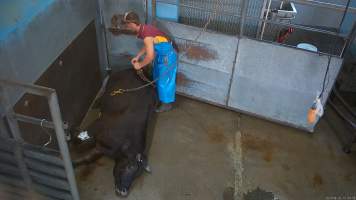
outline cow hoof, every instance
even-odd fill
[[[115,191],[117,195],[123,197],[127,197],[128,196],[128,192],[127,189],[123,188],[123,189],[116,188]]]

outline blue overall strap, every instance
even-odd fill
[[[153,76],[154,80],[158,78],[156,84],[159,100],[163,103],[171,103],[175,101],[176,82],[177,64],[177,54],[173,48],[171,43],[167,42],[163,42],[154,45],[155,55],[154,65],[153,72]]]

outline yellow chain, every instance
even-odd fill
[[[110,96],[115,96],[121,94],[122,94],[126,91],[123,89],[117,89],[119,90],[115,90],[110,93]]]

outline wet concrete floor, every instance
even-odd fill
[[[154,136],[149,156],[152,174],[146,174],[138,179],[135,183],[127,200],[232,200],[235,192],[235,199],[240,199],[249,192],[259,188],[260,190],[273,193],[275,199],[331,199],[335,197],[350,197],[356,199],[356,154],[347,155],[342,152],[340,143],[325,120],[321,121],[313,135],[308,133],[219,108],[206,104],[181,97],[179,97],[175,109],[171,112],[160,114],[155,127]],[[76,170],[81,199],[89,200],[106,199],[104,200],[120,199],[114,194],[112,171],[113,163],[110,159],[102,158],[95,163],[81,167]]]

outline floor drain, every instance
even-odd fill
[[[269,192],[262,190],[259,187],[252,191],[247,192],[249,193],[244,194],[244,200],[276,200],[273,193],[271,192]]]

